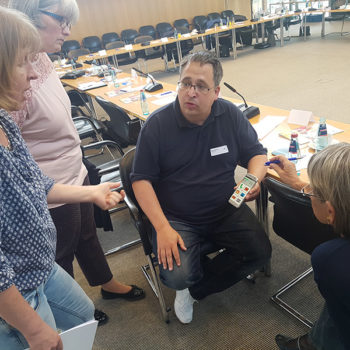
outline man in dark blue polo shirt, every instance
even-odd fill
[[[192,322],[193,302],[213,293],[219,292],[229,287],[262,266],[271,255],[271,246],[266,234],[250,209],[245,203],[238,209],[227,203],[235,188],[234,172],[238,163],[247,168],[249,172],[261,181],[265,175],[266,152],[257,139],[257,135],[249,122],[235,105],[218,97],[220,89],[219,85],[223,75],[221,63],[211,52],[198,52],[184,58],[181,63],[178,96],[176,101],[158,110],[149,117],[141,131],[138,141],[131,179],[137,200],[154,227],[154,251],[158,258],[162,283],[176,290],[174,309],[177,317],[183,323]],[[202,260],[201,249],[209,243],[225,250],[214,258]],[[258,182],[245,199],[252,200],[258,196],[260,189]]]

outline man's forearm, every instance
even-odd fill
[[[145,180],[141,180],[133,183],[133,189],[137,200],[140,206],[151,222],[153,226],[157,232],[161,231],[164,227],[170,226],[168,221],[164,214],[152,185],[149,181]]]
[[[265,162],[267,162],[267,156],[265,155],[258,155],[256,156],[255,156],[249,160],[247,169],[248,173],[255,175],[258,179],[259,183],[263,180],[265,176],[267,171],[267,167],[265,166]]]

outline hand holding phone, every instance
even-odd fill
[[[247,173],[243,180],[238,184],[236,189],[229,199],[229,203],[237,208],[239,208],[244,201],[245,198],[249,192],[255,185],[258,181],[257,177],[251,174]]]

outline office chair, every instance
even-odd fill
[[[150,36],[154,39],[156,39],[156,32],[155,28],[151,25],[144,25],[146,26],[142,26],[139,28],[139,32],[140,36]]]
[[[156,47],[148,48],[144,50],[140,50],[135,52],[135,54],[138,59],[144,59],[145,69],[147,73],[148,71],[147,61],[152,59],[163,58],[164,52],[164,51],[163,47],[158,46]],[[153,40],[152,36],[144,35],[136,37],[135,40],[135,44],[140,43],[149,43]]]
[[[136,30],[132,29],[124,29],[126,30],[122,30],[121,34],[121,38],[125,43],[126,44],[134,44],[134,42],[135,38],[139,36],[139,34]]]
[[[124,153],[120,146],[116,142],[107,140],[97,142],[82,146],[83,162],[88,170],[88,174],[90,181],[90,183],[96,185],[100,183],[111,182],[121,182],[120,173],[120,162]],[[119,204],[115,207],[107,211],[104,211],[94,205],[94,215],[96,226],[104,228],[104,231],[113,231],[113,226],[110,218],[110,214],[123,210],[128,208],[124,202]],[[142,241],[138,238],[112,248],[105,252],[106,256],[131,247],[141,242]],[[123,190],[123,184],[118,188]]]
[[[188,19],[178,19],[176,20],[175,20],[173,24],[174,24],[174,28],[178,29],[180,27],[186,27],[188,31],[186,32],[190,32],[190,26],[188,21],[186,20]]]
[[[274,205],[273,229],[276,234],[296,247],[309,254],[320,244],[336,237],[331,226],[322,224],[316,219],[313,213],[310,199],[302,195],[302,193],[293,189],[286,185],[269,177],[264,180],[264,184],[271,195],[270,200]],[[283,294],[294,286],[300,281],[313,272],[311,267],[295,278],[280,289],[271,298],[271,300],[305,325],[311,328],[313,323],[281,298]]]
[[[70,59],[77,58],[81,56],[84,56],[90,54],[90,50],[86,48],[78,48],[80,49],[76,49],[70,50],[67,54],[67,58]]]
[[[107,44],[112,42],[119,41],[121,40],[119,36],[116,32],[110,32],[102,35],[102,39],[103,47],[106,47]]]
[[[136,58],[135,54],[129,53],[125,53],[121,54],[115,54],[116,59],[116,63],[115,61],[117,67],[134,63],[137,61],[137,56]],[[108,50],[122,48],[126,45],[123,41],[115,41],[113,42],[107,43],[105,47],[107,51]],[[111,58],[110,63],[114,64],[113,58]]]
[[[153,291],[158,298],[163,319],[167,323],[169,323],[169,315],[170,307],[167,307],[164,298],[158,274],[155,267],[158,265],[157,258],[153,253],[152,248],[152,227],[150,222],[139,205],[135,197],[130,179],[130,176],[136,148],[133,148],[124,155],[120,163],[120,174],[126,196],[125,201],[129,209],[132,220],[140,236],[144,251],[148,261],[148,264],[141,267],[144,274]],[[219,247],[208,242],[201,247],[201,255],[204,256],[218,251]]]
[[[80,107],[84,107],[89,117],[93,117],[93,114],[90,107],[88,102],[88,98],[86,94],[73,89],[67,91],[68,96],[70,100],[72,106]],[[72,115],[73,117],[78,115],[79,114],[75,115],[74,110],[72,110]],[[82,114],[86,115],[86,112]]]
[[[169,22],[161,22],[156,25],[156,31],[159,38],[172,37],[174,36],[174,29]],[[166,44],[165,46],[166,58],[167,58],[166,62],[171,61],[171,59],[174,63],[174,67],[176,62],[178,62],[178,58],[177,49],[176,43],[172,43],[170,44]]]
[[[227,48],[227,51],[232,48],[232,32],[230,31],[224,31],[226,32],[221,32],[217,35],[219,35],[219,44]],[[219,26],[223,23],[223,19],[221,17],[219,13],[215,12],[211,13],[209,13],[207,17],[208,19],[207,24],[207,28],[214,28],[216,25]],[[210,48],[215,47],[215,38],[216,37],[212,36],[211,41],[207,39],[207,49],[212,49]],[[226,24],[226,20],[225,18],[225,22]]]
[[[253,35],[255,32],[254,28],[251,26],[248,26],[236,29],[236,42],[240,43],[242,48],[247,46],[251,46],[252,44]],[[247,20],[247,17],[243,15],[234,15],[234,18],[235,22],[243,22]]]
[[[119,144],[123,148],[127,147],[127,146],[136,144],[137,138],[141,128],[140,119],[131,119],[125,111],[118,106],[106,100],[100,96],[96,96],[96,101],[105,111],[109,115],[110,120],[102,121],[106,128],[102,133],[105,139],[113,140]]]
[[[198,30],[199,33],[204,33],[207,28],[207,22],[208,20],[206,16],[200,15],[199,16],[195,16],[193,19],[193,27]]]
[[[221,18],[224,19],[231,21],[234,20],[234,12],[231,10],[225,10],[221,12]]]
[[[61,51],[64,57],[67,57],[67,55],[69,51],[81,48],[81,47],[80,43],[76,40],[67,40],[66,42],[65,40],[61,48]]]
[[[86,48],[90,50],[90,52],[94,53],[98,51],[102,50],[102,44],[100,38],[96,36],[89,36],[84,38],[83,37],[82,43],[84,48]]]

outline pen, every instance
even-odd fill
[[[166,91],[168,92],[164,92],[160,94],[161,96],[166,95],[172,93],[172,91]]]
[[[278,164],[281,162],[277,159],[275,160],[269,161],[264,164],[265,166],[269,166],[271,164]],[[306,156],[302,156],[300,157],[296,157],[288,158],[289,161],[299,160],[305,157]]]

